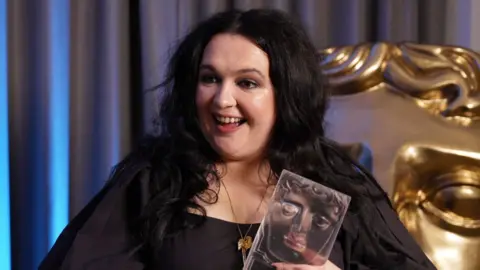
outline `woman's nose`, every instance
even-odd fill
[[[232,83],[227,81],[223,81],[219,86],[215,95],[214,102],[216,107],[223,109],[223,108],[234,107],[237,105],[236,100],[234,97],[235,85]]]

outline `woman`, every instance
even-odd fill
[[[180,44],[170,62],[161,109],[160,133],[146,140],[144,144],[118,165],[107,185],[66,228],[39,269],[241,269],[244,263],[242,251],[248,252],[245,240],[254,236],[265,213],[277,179],[283,168],[351,196],[351,202],[328,262],[324,265],[293,265],[278,261],[265,269],[435,269],[399,221],[385,194],[372,177],[350,159],[332,142],[325,138],[323,124],[328,96],[316,58],[316,51],[302,28],[283,13],[270,10],[251,10],[246,12],[232,11],[218,14],[198,25]]]

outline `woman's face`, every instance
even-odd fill
[[[232,34],[219,34],[212,39],[205,49],[199,70],[199,75],[196,94],[196,105],[202,131],[213,148],[222,156],[225,161],[247,161],[257,158],[262,155],[270,136],[271,131],[275,121],[275,113],[274,90],[269,77],[269,59],[265,52],[243,36]]]

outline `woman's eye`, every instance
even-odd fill
[[[290,203],[288,203],[284,202],[283,204],[282,202],[282,214],[289,217],[295,216],[299,211],[298,207]]]
[[[219,81],[218,77],[217,77],[213,75],[203,75],[200,77],[200,81],[205,84],[211,84],[218,83]]]
[[[256,82],[249,80],[243,80],[237,83],[241,88],[248,89],[252,89],[258,87],[258,84]]]

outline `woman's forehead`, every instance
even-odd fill
[[[232,34],[220,34],[213,37],[211,41],[207,45],[204,51],[202,61],[201,60],[202,65],[209,65],[218,70],[230,70],[249,69],[253,68],[264,71],[269,69],[269,62],[267,54],[260,48],[253,43],[248,39],[240,35]]]

